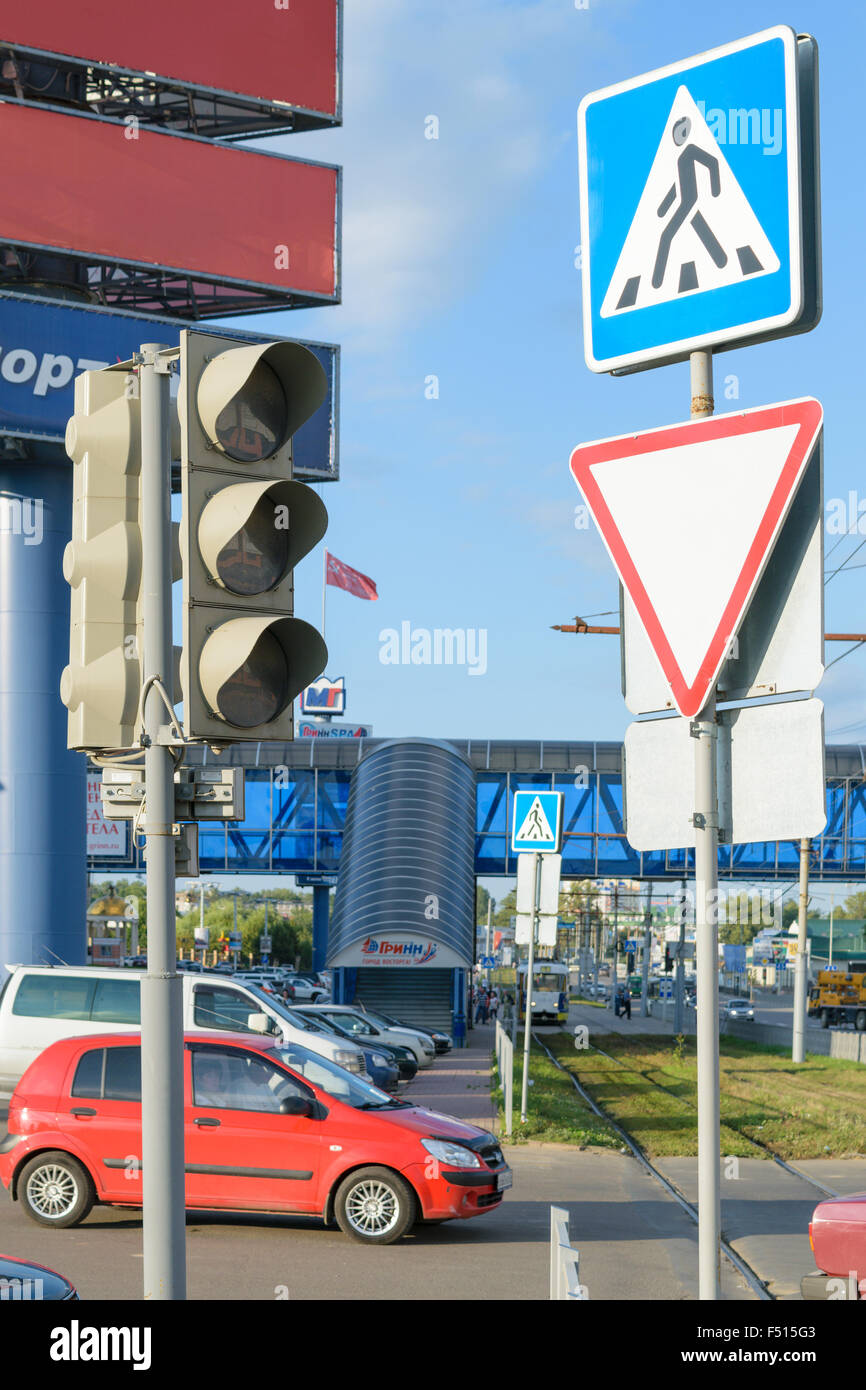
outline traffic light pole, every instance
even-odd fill
[[[170,748],[159,742],[169,712],[156,683],[160,682],[171,698],[173,671],[171,611],[170,418],[169,366],[158,344],[144,344],[138,362],[141,424],[142,610],[143,629],[142,671],[144,700],[146,814],[147,968],[141,991],[143,1261],[145,1300],[182,1300],[186,1298],[182,979],[176,972],[174,812],[174,761]]]
[[[698,1159],[699,1299],[706,1302],[720,1298],[720,1176],[718,964],[718,803],[715,766],[717,735],[715,693],[689,725],[694,744],[695,909],[696,913]],[[705,418],[713,413],[712,351],[700,351],[691,353],[691,418]]]

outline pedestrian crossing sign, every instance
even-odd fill
[[[578,112],[585,356],[594,371],[626,370],[681,359],[699,347],[731,347],[813,327],[820,314],[817,220],[816,119],[814,105],[815,42],[780,26],[584,97]]]
[[[559,851],[561,838],[562,806],[562,793],[547,791],[516,791],[514,795],[512,833],[512,853],[528,852],[555,853]]]

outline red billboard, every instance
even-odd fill
[[[168,307],[160,293],[181,277],[189,283],[193,299],[199,282],[215,302],[205,312],[236,312],[262,307],[298,306],[338,301],[339,170],[334,167],[99,118],[0,101],[0,174],[4,187],[15,192],[0,202],[0,242],[19,247],[70,252],[87,261],[90,287],[104,289],[106,302],[130,301],[117,267],[130,267],[130,282],[154,285],[153,305]],[[136,294],[135,307],[146,308],[149,301]],[[176,310],[190,315],[190,305],[177,304]]]
[[[0,20],[0,45],[81,60],[85,63],[115,67],[197,89],[241,95],[254,100],[281,104],[338,119],[340,108],[339,78],[340,0],[271,0],[238,6],[235,0],[148,0],[147,5],[124,5],[112,0],[44,0],[29,6],[4,0]]]

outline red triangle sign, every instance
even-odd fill
[[[739,628],[820,434],[824,412],[818,400],[802,399],[727,415],[716,416],[577,446],[569,465],[666,677],[680,714],[694,718],[709,698],[732,639]]]

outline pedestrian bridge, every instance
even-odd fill
[[[470,761],[476,776],[475,868],[476,876],[515,876],[517,858],[509,853],[513,792],[520,790],[555,790],[564,793],[563,877],[683,879],[693,872],[693,851],[639,853],[628,844],[623,825],[622,745],[614,742],[558,742],[449,740]],[[199,832],[200,865],[203,872],[231,874],[337,873],[352,772],[364,755],[387,740],[313,738],[287,743],[238,744],[216,757],[207,747],[188,750],[190,764],[244,765],[246,772],[246,815],[243,823],[203,823]],[[826,748],[827,823],[823,834],[812,840],[810,878],[844,880],[866,878],[866,750],[858,744]],[[797,841],[774,841],[719,847],[719,874],[726,879],[794,879],[799,871],[799,846]],[[132,847],[126,856],[89,858],[91,871],[144,870],[143,847]]]

